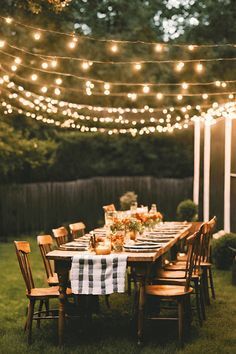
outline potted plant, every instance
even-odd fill
[[[137,197],[138,197],[133,191],[129,191],[125,193],[125,194],[120,197],[120,202],[121,210],[129,210],[132,204],[137,202]]]
[[[192,200],[188,199],[184,200],[185,201],[180,202],[177,208],[177,219],[180,221],[189,221],[187,222],[193,221],[197,221],[198,219],[198,207]]]

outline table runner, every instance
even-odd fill
[[[70,276],[72,293],[76,294],[107,295],[116,292],[121,293],[125,291],[125,278],[127,262],[127,255],[123,254],[97,255],[80,254],[73,256]]]

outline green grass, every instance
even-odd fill
[[[1,274],[0,307],[0,353],[12,354],[21,353],[105,353],[142,353],[147,354],[160,353],[164,354],[171,353],[215,353],[236,353],[236,287],[231,286],[231,271],[214,271],[217,298],[207,310],[207,320],[202,328],[198,326],[197,321],[192,324],[191,331],[186,340],[184,350],[178,350],[177,331],[175,325],[167,323],[146,325],[146,341],[142,348],[136,347],[133,325],[131,320],[132,306],[132,299],[125,295],[112,295],[110,299],[111,305],[111,311],[106,308],[102,298],[101,303],[101,314],[93,317],[93,321],[86,326],[81,319],[68,321],[66,331],[66,342],[63,349],[59,349],[57,345],[57,321],[47,321],[43,322],[40,330],[33,326],[33,344],[28,347],[26,336],[23,331],[27,301],[25,294],[25,288],[16,258],[13,243],[0,244],[0,264]],[[45,286],[45,275],[40,254],[35,241],[31,237],[30,241],[32,246],[31,263],[36,286]]]

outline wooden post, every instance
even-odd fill
[[[194,172],[193,191],[193,200],[195,204],[199,205],[199,189],[200,169],[200,127],[201,129],[200,119],[198,118],[196,118],[194,122]]]
[[[209,221],[209,217],[210,197],[210,160],[211,140],[211,125],[210,121],[205,120],[204,133],[204,177],[203,198],[203,216],[204,222]]]
[[[226,117],[225,120],[225,162],[224,189],[224,229],[228,234],[230,231],[230,197],[231,175],[231,148],[232,126],[232,121],[230,117]]]

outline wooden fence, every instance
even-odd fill
[[[47,232],[51,233],[51,229],[66,223],[82,220],[86,223],[88,230],[102,222],[103,218],[103,213],[102,206],[114,202],[119,209],[119,197],[127,191],[135,191],[138,195],[138,200],[139,204],[149,205],[155,202],[164,215],[166,220],[175,218],[176,207],[181,200],[188,198],[192,198],[192,178],[180,179],[159,179],[151,177],[97,177],[95,178],[65,182],[39,183],[16,185],[8,185],[0,186],[0,239],[5,240],[9,235],[14,236],[21,234],[34,234],[37,232]]]

